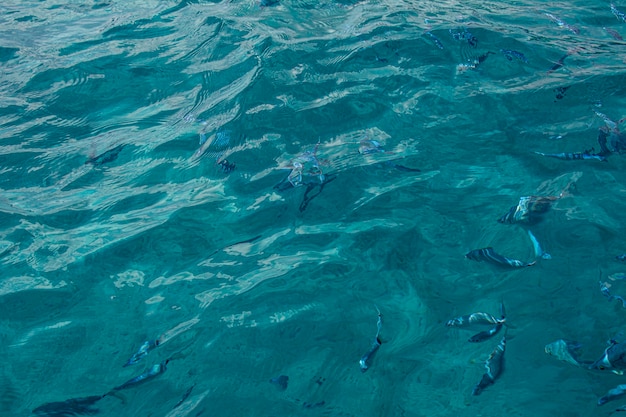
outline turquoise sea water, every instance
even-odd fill
[[[626,252],[625,157],[615,153],[607,161],[555,159],[532,153],[599,152],[598,129],[620,129],[626,102],[626,25],[605,1],[544,2],[284,0],[266,7],[255,1],[6,1],[0,16],[0,342],[0,416],[48,415],[157,416],[606,416],[622,402],[597,407],[597,398],[625,380],[623,376],[578,368],[547,355],[543,346],[560,338],[581,342],[583,360],[598,360],[610,339],[621,337],[626,309],[602,296],[597,281],[610,281],[612,293],[626,296],[626,285],[606,277],[626,271],[616,256]],[[480,343],[467,343],[473,332],[444,326],[450,318],[479,311],[499,316],[501,300],[507,312],[505,369],[479,397],[471,393],[485,371],[484,362],[506,332]],[[534,224],[502,224],[496,221],[524,196],[553,196],[552,207]],[[505,256],[536,264],[529,268],[507,269],[463,257],[471,250],[490,246]],[[168,358],[167,371],[143,383],[112,390]],[[364,373],[358,361],[371,347],[377,331],[377,308],[382,315],[381,345]],[[146,340],[161,342],[134,365],[123,367]],[[553,259],[537,258],[526,230],[530,229]],[[281,375],[290,377],[285,390],[269,380]],[[110,394],[82,408],[77,399]],[[613,10],[626,11],[626,3],[616,3]]]

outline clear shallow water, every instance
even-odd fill
[[[555,160],[531,152],[580,152],[595,145],[602,112],[615,122],[624,116],[625,44],[604,28],[626,35],[626,28],[603,2],[544,3],[426,2],[284,2],[264,8],[255,2],[106,2],[77,5],[71,2],[8,2],[1,17],[0,198],[0,331],[3,366],[0,405],[3,415],[28,415],[41,404],[105,393],[169,357],[168,371],[145,384],[106,397],[96,403],[101,415],[191,416],[202,415],[413,415],[417,416],[590,415],[598,411],[597,398],[622,381],[619,376],[592,373],[554,360],[543,352],[544,345],[562,337],[583,342],[585,359],[596,359],[622,329],[623,307],[601,296],[597,278],[626,269],[613,257],[624,252],[624,156],[612,155],[608,162]],[[532,261],[533,250],[524,227],[496,222],[523,195],[555,195],[567,191],[532,229],[552,257],[529,268],[508,271],[463,258],[469,250],[489,246],[511,257]],[[443,326],[451,317],[476,311],[497,313],[500,300],[505,300],[509,324],[505,371],[497,382],[476,398],[470,393],[484,372],[483,363],[500,337],[476,345],[465,342],[472,333]],[[371,345],[376,331],[376,306],[383,313],[382,345],[367,373],[359,372],[358,361]],[[297,161],[304,165],[305,182],[328,181],[323,188],[289,187],[286,179]],[[135,366],[122,367],[146,339],[163,342]],[[377,141],[386,152],[358,153],[362,140]],[[268,380],[282,374],[290,376],[287,390],[281,391]],[[450,33],[464,34],[464,27],[478,40],[476,47]],[[501,49],[521,52],[528,62],[506,58]],[[235,163],[231,173],[217,162]],[[483,60],[471,70],[458,66]],[[562,67],[549,71],[566,54]],[[546,12],[566,23],[560,27]]]

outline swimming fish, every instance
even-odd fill
[[[618,255],[617,254],[616,259],[622,261],[626,261],[626,252],[625,254]]]
[[[157,340],[145,341],[140,347],[136,353],[132,355],[132,357],[125,363],[124,367],[135,364],[145,357],[151,349],[158,347],[160,343],[158,339]]]
[[[465,255],[466,258],[480,262],[485,261],[496,265],[508,267],[518,268],[530,266],[534,265],[536,263],[534,261],[530,263],[525,262],[518,260],[505,257],[495,252],[492,247],[485,248],[472,250]]]
[[[499,332],[506,321],[504,304],[501,302],[501,318],[499,319],[488,313],[479,312],[457,317],[450,320],[446,323],[446,326],[451,327],[469,327],[475,324],[495,324],[495,326],[488,330],[482,331],[474,335],[468,339],[469,342],[473,342],[475,343],[484,341],[494,336]]]
[[[609,390],[607,394],[602,397],[598,399],[598,406],[603,405],[610,401],[612,401],[621,397],[626,394],[626,384],[621,384],[610,390]]]
[[[165,372],[167,368],[166,367],[169,361],[169,359],[154,365],[147,370],[141,374],[127,381],[121,385],[112,389],[109,393],[125,389],[143,382],[147,380],[151,379]]]
[[[578,358],[578,352],[582,345],[577,342],[560,339],[556,341],[548,344],[544,348],[545,353],[554,357],[560,360],[571,364],[575,366],[580,366],[584,364],[591,364],[589,363],[580,361]]]
[[[576,34],[580,33],[579,29],[566,23],[562,20],[555,16],[549,13],[543,13],[548,17],[560,27],[564,27]]]
[[[567,53],[561,57],[559,59],[547,72],[549,74],[554,71],[555,71],[564,66],[564,62],[566,58],[571,54],[569,52]]]
[[[382,326],[382,315],[377,307],[378,314],[377,327],[377,332],[374,340],[372,344],[370,349],[360,358],[359,363],[360,368],[362,372],[366,372],[369,368],[373,357],[380,347],[382,342],[379,336]]]
[[[433,41],[433,42],[438,48],[443,50],[444,48],[444,47],[441,41],[433,34],[429,31],[424,33],[429,36]]]
[[[610,5],[611,11],[615,16],[617,19],[623,21],[621,22],[626,22],[626,13],[623,12],[617,9],[615,5],[612,2]]]
[[[598,370],[610,370],[614,373],[622,375],[626,369],[626,342],[618,342],[615,340],[610,340],[609,345],[605,350],[604,355],[589,366],[589,369]]]
[[[283,391],[287,389],[289,377],[285,375],[281,375],[277,377],[273,377],[268,381],[273,384],[281,391]]]
[[[569,153],[558,153],[548,154],[540,152],[535,151],[536,154],[548,157],[564,160],[596,160],[605,162],[607,159],[606,157],[600,154],[592,154],[586,151],[585,152]]]
[[[621,302],[623,307],[626,308],[626,300],[622,296],[616,295],[611,294],[610,290],[609,289],[612,285],[611,283],[599,281],[600,286],[600,290],[603,295],[608,298],[609,302],[615,299]]]
[[[539,242],[533,233],[529,230],[527,230],[530,239],[534,249],[536,257],[540,257],[547,260],[552,258],[551,255],[543,250]]]
[[[92,396],[70,399],[65,401],[48,403],[35,408],[32,412],[34,414],[47,417],[62,417],[78,415],[93,415],[99,413],[99,409],[93,408],[96,403],[105,396],[103,395]]]
[[[504,364],[504,356],[506,344],[506,338],[504,335],[500,342],[492,352],[486,361],[485,365],[486,371],[481,380],[474,388],[471,395],[479,395],[484,389],[493,384],[502,372]]]
[[[539,220],[541,216],[548,211],[554,201],[555,201],[560,197],[550,196],[545,197],[539,196],[522,196],[517,205],[510,208],[508,212],[499,219],[498,222],[503,223],[533,223]]]
[[[121,144],[99,155],[89,158],[85,163],[85,165],[92,164],[96,166],[100,166],[106,163],[111,162],[117,159],[120,153],[125,145]]]
[[[525,63],[528,63],[528,59],[521,53],[517,51],[513,50],[508,50],[500,49],[500,52],[505,56],[507,60],[512,61],[514,57],[515,58]]]
[[[616,40],[623,40],[623,37],[615,30],[611,28],[603,27],[604,30]]]

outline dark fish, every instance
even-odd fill
[[[511,224],[516,223],[533,223],[540,220],[541,216],[549,210],[553,202],[558,199],[558,197],[550,196],[546,197],[536,196],[522,196],[517,205],[510,208],[508,212],[499,219],[498,222]]]
[[[492,337],[498,333],[501,329],[503,327],[503,323],[498,323],[497,325],[490,329],[485,331],[480,332],[474,335],[467,340],[470,342],[477,343],[482,342]]]
[[[118,158],[119,154],[125,145],[122,144],[117,146],[114,148],[94,157],[88,159],[85,163],[85,165],[90,164],[97,166],[103,165],[103,164],[114,161]]]
[[[179,401],[173,408],[174,409],[182,405],[185,401],[190,395],[192,391],[195,386],[195,384],[191,386],[187,389],[187,390],[183,395]]]
[[[617,374],[623,374],[626,369],[626,342],[618,342],[615,340],[611,340],[602,357],[589,365],[589,369],[598,370],[610,370]]]
[[[528,263],[513,259],[505,257],[495,252],[492,247],[486,247],[488,248],[477,249],[470,251],[464,256],[469,259],[474,260],[479,262],[484,261],[497,265],[508,267],[519,268],[524,267],[531,266],[535,264],[535,262]]]
[[[366,372],[369,368],[371,362],[375,354],[381,346],[382,342],[379,337],[380,332],[382,327],[382,314],[378,310],[377,331],[374,341],[369,351],[364,354],[359,361],[360,368],[362,372]]]
[[[117,387],[113,388],[111,392],[113,392],[129,388],[145,381],[153,378],[161,374],[167,370],[166,366],[169,361],[169,359],[154,365],[143,373],[129,380],[123,384]]]
[[[473,342],[475,343],[482,342],[492,337],[498,333],[501,329],[506,321],[506,315],[505,310],[504,303],[501,303],[501,319],[497,320],[497,324],[492,328],[488,330],[480,332],[474,335],[468,339],[469,342]]]
[[[620,261],[626,261],[626,253],[624,254],[623,254],[616,256],[616,259]]]
[[[269,382],[273,384],[281,391],[287,390],[289,377],[285,375],[279,375],[281,376],[270,378]]]
[[[94,415],[99,413],[98,409],[94,408],[95,403],[105,396],[88,396],[90,397],[75,398],[60,402],[47,403],[34,409],[32,412],[38,416],[49,417],[70,417],[76,415]]]
[[[140,347],[136,353],[132,355],[132,357],[125,363],[124,367],[135,364],[145,357],[149,352],[150,350],[155,348],[159,346],[159,340],[152,340],[150,341],[145,341]]]
[[[564,160],[596,160],[604,162],[608,160],[605,155],[597,154],[592,154],[587,152],[567,153],[562,153],[548,154],[540,152],[535,151],[536,154],[548,157]]]
[[[234,171],[236,167],[236,164],[234,163],[229,162],[229,161],[225,159],[223,160],[222,160],[217,163],[221,168],[222,172],[226,173],[230,173]]]
[[[525,63],[528,63],[528,59],[521,53],[517,51],[513,50],[508,50],[500,49],[500,52],[503,53],[507,60],[512,61],[514,57],[515,58]]]
[[[478,43],[478,39],[471,33],[465,28],[458,28],[456,32],[454,32],[451,28],[449,31],[454,40],[466,40],[468,43],[472,48],[476,48]]]
[[[615,30],[610,28],[604,27],[603,29],[616,40],[623,40],[622,36]]]
[[[486,371],[481,380],[474,388],[471,395],[479,395],[484,389],[493,384],[502,372],[504,364],[504,355],[506,343],[505,335],[490,355],[485,364]]]
[[[608,391],[608,393],[602,397],[598,399],[598,406],[603,405],[610,401],[612,401],[621,397],[626,394],[626,384],[622,384]]]
[[[567,53],[560,58],[547,72],[548,74],[559,69],[564,66],[564,62],[566,58],[571,54]]]
[[[606,282],[600,282],[600,290],[603,295],[608,298],[609,301],[616,300],[617,300],[622,303],[622,307],[626,308],[626,298],[625,300],[622,296],[616,295],[612,295],[609,289],[609,287],[612,285]]]

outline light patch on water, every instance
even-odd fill
[[[269,316],[269,321],[271,324],[280,323],[290,319],[295,316],[303,312],[311,310],[318,307],[318,304],[314,303],[309,303],[299,308],[286,310],[281,312],[276,312]]]
[[[61,281],[56,284],[51,283],[50,281],[42,277],[21,276],[17,277],[3,278],[0,282],[0,296],[29,290],[56,289],[64,287],[67,285],[65,281]]]
[[[243,311],[237,314],[232,314],[228,316],[224,316],[220,318],[220,321],[224,322],[228,328],[239,327],[243,326],[248,327],[256,327],[257,325],[256,320],[247,320],[251,317],[252,313],[251,311]]]
[[[150,305],[151,304],[157,304],[165,300],[165,299],[163,296],[159,295],[155,295],[155,296],[148,298],[150,299],[145,300],[145,303]]]
[[[213,278],[215,274],[208,272],[201,275],[194,275],[193,273],[186,271],[167,277],[163,277],[163,276],[155,278],[152,282],[149,283],[149,288],[156,288],[160,286],[165,286],[184,281],[201,280],[207,280]]]
[[[435,170],[412,177],[407,177],[386,186],[370,186],[363,191],[367,194],[355,202],[353,210],[356,210],[371,201],[382,195],[390,192],[413,184],[419,182],[425,181],[439,174],[439,170]]]
[[[289,228],[279,231],[268,237],[257,241],[241,243],[229,246],[223,250],[225,253],[232,256],[245,256],[247,257],[261,254],[271,246],[275,241],[291,232],[291,228]]]
[[[266,194],[257,198],[252,205],[248,206],[246,210],[257,210],[262,202],[267,201],[273,202],[276,201],[283,201],[284,199],[282,196],[274,192],[271,192],[273,193]]]
[[[191,319],[181,323],[170,329],[164,332],[159,338],[160,344],[163,344],[175,337],[189,330],[194,326],[200,322],[199,314]]]
[[[9,346],[11,347],[16,347],[25,345],[32,337],[43,331],[62,328],[72,323],[72,321],[62,321],[60,322],[46,326],[42,326],[31,330],[25,335],[17,341]]]
[[[143,286],[145,278],[145,273],[141,271],[133,270],[130,270],[117,274],[117,278],[114,284],[117,288],[122,288],[126,286],[131,287],[136,286]],[[111,276],[112,279],[115,276]]]
[[[395,228],[403,226],[403,224],[391,220],[383,219],[372,219],[364,221],[351,223],[329,223],[317,225],[303,225],[298,227],[294,232],[298,235],[305,235],[321,233],[342,233],[355,234],[381,227],[384,228]]]

